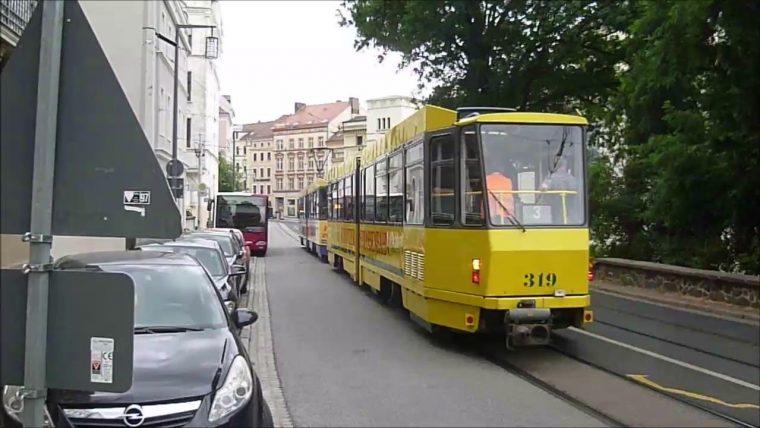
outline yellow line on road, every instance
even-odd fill
[[[728,403],[719,399],[701,394],[674,388],[667,387],[660,385],[649,379],[647,375],[635,374],[629,374],[627,377],[652,388],[662,391],[684,396],[695,399],[709,402],[731,408],[740,409],[760,409],[760,405],[743,403],[736,404]]]

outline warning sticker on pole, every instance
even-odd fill
[[[114,339],[110,338],[91,337],[90,343],[91,357],[91,383],[113,383],[113,365],[114,343]]]

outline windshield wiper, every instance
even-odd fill
[[[549,171],[549,175],[554,174],[558,165],[559,161],[562,157],[565,146],[568,136],[567,128],[563,126],[563,130],[562,139],[558,151],[555,155],[553,164]],[[550,144],[550,139],[546,142]]]
[[[147,334],[168,333],[172,333],[194,331],[202,331],[202,328],[189,327],[171,326],[146,326],[142,327],[134,327],[134,334]]]
[[[527,232],[525,228],[522,224],[510,210],[499,200],[497,196],[493,191],[489,189],[488,191],[491,195],[506,213],[507,215],[507,219],[514,225],[520,227],[523,232]]]

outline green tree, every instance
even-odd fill
[[[477,1],[400,1],[360,0],[343,2],[340,25],[357,27],[356,50],[372,46],[382,49],[381,60],[388,51],[402,54],[402,67],[412,65],[420,78],[420,87],[433,86],[433,95],[429,101],[447,107],[467,105],[492,105],[519,108],[523,110],[560,110],[570,112],[591,107],[610,96],[617,83],[615,67],[623,53],[614,36],[629,26],[632,8],[628,2],[600,2],[588,0],[564,1],[544,1],[516,0],[509,2]]]
[[[218,180],[218,191],[221,192],[242,191],[242,175],[239,171],[235,172],[231,163],[230,163],[221,155],[219,159]],[[233,187],[233,182],[236,185]]]
[[[700,0],[691,1],[648,2],[631,28],[631,37],[626,44],[631,58],[630,69],[623,77],[617,105],[628,119],[624,132],[628,165],[625,171],[625,193],[628,198],[641,202],[629,213],[629,220],[638,226],[638,233],[654,241],[647,258],[668,263],[709,268],[738,269],[760,273],[760,111],[760,48],[757,42],[760,38],[760,4],[752,1]],[[637,230],[629,230],[633,237]]]

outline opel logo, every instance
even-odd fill
[[[129,427],[138,427],[144,423],[145,417],[142,410],[142,406],[135,404],[128,406],[125,410],[122,418],[125,424]]]

